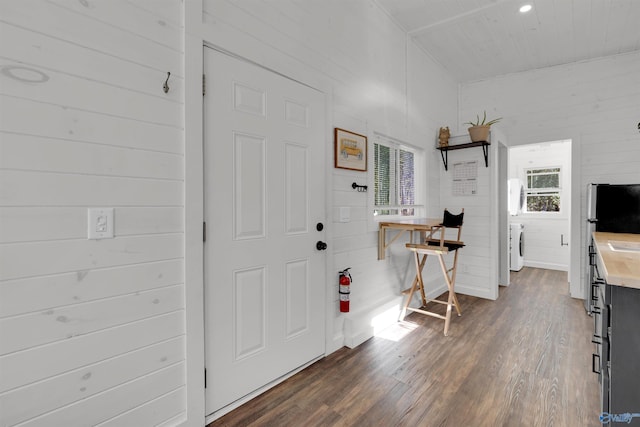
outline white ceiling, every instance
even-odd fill
[[[376,0],[399,25],[427,52],[450,72],[460,82],[473,81],[500,75],[640,50],[640,0]],[[527,3],[534,7],[526,14],[519,13],[520,6]]]

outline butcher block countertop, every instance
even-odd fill
[[[640,234],[598,232],[594,232],[593,235],[597,250],[598,256],[605,270],[603,273],[607,284],[640,289]]]

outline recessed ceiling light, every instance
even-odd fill
[[[528,12],[532,9],[532,5],[530,4],[524,4],[526,5],[521,6],[519,10],[521,13],[525,13]]]

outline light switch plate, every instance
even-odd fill
[[[88,239],[101,239],[114,238],[114,208],[88,208]]]
[[[350,222],[350,207],[340,207],[339,210],[339,222],[346,223]]]

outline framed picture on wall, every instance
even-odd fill
[[[367,137],[363,135],[358,134],[339,128],[335,128],[335,167],[359,171],[367,171]]]

